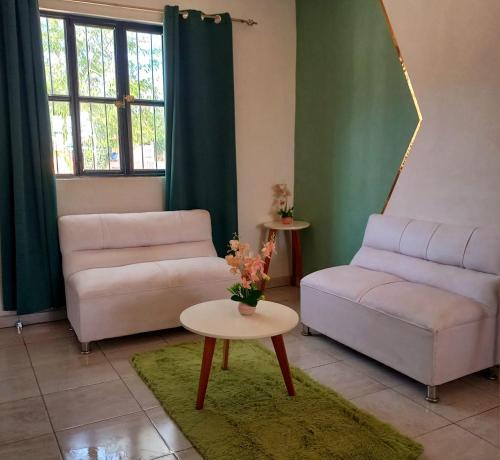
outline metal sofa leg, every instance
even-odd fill
[[[488,367],[486,374],[486,378],[493,381],[498,380],[498,366],[493,366],[489,368]]]
[[[81,354],[90,354],[90,342],[81,342]]]
[[[312,335],[311,332],[310,328],[304,324],[302,324],[302,335],[304,336],[308,336]]]
[[[427,391],[425,399],[431,403],[435,403],[439,402],[438,390],[438,386],[434,386],[428,385],[427,387]]]

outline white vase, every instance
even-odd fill
[[[253,307],[241,302],[239,302],[238,305],[238,310],[241,315],[245,316],[249,316],[254,314],[256,309],[256,307]]]

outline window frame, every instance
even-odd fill
[[[73,174],[55,174],[59,178],[88,177],[161,176],[165,175],[165,169],[133,169],[133,150],[132,127],[131,105],[137,105],[157,107],[164,107],[164,101],[138,99],[126,104],[123,109],[117,109],[118,129],[118,141],[120,153],[120,170],[85,170],[81,141],[80,102],[108,102],[112,99],[105,97],[79,96],[79,88],[75,31],[75,25],[81,25],[113,28],[114,33],[115,73],[117,95],[115,101],[121,100],[126,95],[130,94],[128,62],[127,31],[163,34],[163,29],[161,25],[148,24],[90,16],[77,15],[40,9],[40,16],[64,20],[65,36],[66,66],[68,90],[68,95],[49,95],[47,100],[69,102],[70,108],[73,144]]]

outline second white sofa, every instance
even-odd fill
[[[301,281],[301,317],[304,324],[401,372],[428,386],[427,400],[437,402],[437,386],[444,383],[500,363],[499,306],[500,280],[500,229],[451,225],[393,216],[371,215],[367,226],[362,246],[349,265],[329,268],[308,275]]]
[[[180,326],[179,316],[184,309],[194,304],[210,300],[230,297],[227,289],[235,280],[223,259],[217,256],[212,240],[210,214],[202,210],[114,214],[76,215],[60,217],[59,221],[60,243],[62,253],[68,318],[82,345],[82,352],[89,352],[89,342],[102,339]]]

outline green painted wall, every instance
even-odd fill
[[[295,150],[295,197],[296,217],[311,221],[312,227],[302,233],[305,273],[330,266],[348,263],[360,245],[368,216],[372,213],[381,211],[405,151],[418,121],[418,118],[379,0],[297,0],[297,96]]]

